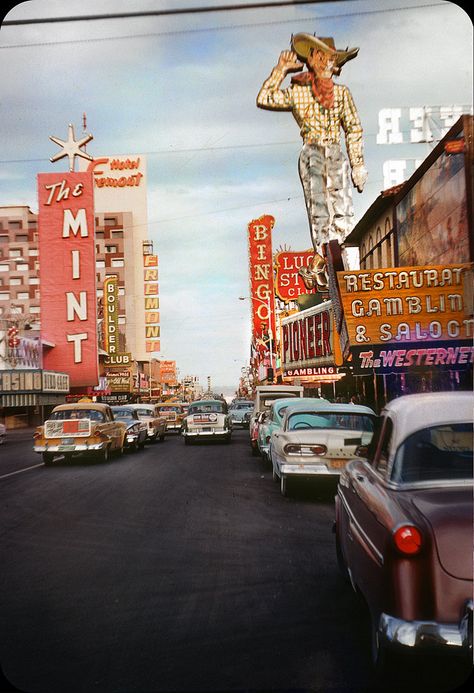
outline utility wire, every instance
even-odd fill
[[[248,3],[236,5],[220,5],[204,7],[194,7],[120,13],[112,13],[96,15],[73,16],[15,20],[8,20],[3,22],[3,26],[12,26],[64,22],[87,21],[110,19],[141,18],[155,16],[169,16],[187,14],[198,14],[216,12],[275,8],[282,7],[325,3],[327,0],[281,0],[283,1],[269,2]]]

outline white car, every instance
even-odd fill
[[[182,434],[186,445],[197,439],[221,439],[228,443],[231,443],[232,426],[228,411],[226,401],[217,399],[218,400],[202,400],[196,401],[190,404],[187,415],[183,422]]]
[[[317,404],[306,404],[304,398],[297,403],[288,405],[280,428],[275,429],[271,434],[269,452],[272,465],[274,481],[279,481],[282,495],[287,495],[287,480],[291,478],[326,477],[339,476],[341,471],[350,460],[355,458],[357,448],[369,445],[375,429],[376,413],[371,409],[361,405],[329,403],[322,400]]]
[[[127,408],[133,409],[137,412],[139,419],[145,422],[147,426],[147,434],[148,440],[154,442],[158,439],[163,442],[166,432],[166,418],[160,414],[155,405],[143,403],[138,403],[136,404],[127,404]]]
[[[6,440],[6,427],[5,425],[0,423],[0,445],[4,443]]]

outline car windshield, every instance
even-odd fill
[[[134,418],[134,415],[132,410],[128,409],[120,409],[116,410],[113,410],[114,416],[114,418]]]
[[[83,419],[89,419],[93,421],[101,422],[105,421],[103,413],[97,410],[78,409],[76,410],[60,410],[52,413],[49,418],[51,420],[60,420]]]
[[[329,429],[338,430],[342,429],[347,430],[368,432],[372,433],[374,429],[374,418],[366,414],[347,412],[341,412],[333,413],[329,412],[307,411],[299,411],[289,415],[287,422],[286,429],[290,431],[294,430],[313,429]]]
[[[138,416],[152,417],[153,415],[153,410],[150,410],[145,408],[141,408],[136,410]]]
[[[440,425],[424,429],[409,436],[399,448],[396,455],[391,476],[394,481],[408,483],[422,481],[462,479],[473,479],[473,423],[457,423]]]
[[[211,412],[214,413],[225,413],[225,404],[217,402],[209,403],[196,404],[189,407],[188,414],[205,413]]]
[[[158,408],[159,412],[173,412],[180,413],[181,411],[181,407],[177,406],[171,406],[165,405],[167,406],[161,406]]]

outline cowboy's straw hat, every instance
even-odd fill
[[[334,38],[323,38],[304,33],[298,33],[292,37],[292,47],[299,57],[306,60],[309,55],[310,50],[314,48],[329,53],[336,53],[336,64],[339,69],[347,62],[357,56],[359,48],[346,48],[345,50],[335,49]]]

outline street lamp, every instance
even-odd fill
[[[272,315],[270,299],[270,293],[268,293],[267,302],[255,296],[240,296],[238,297],[240,301],[246,300],[257,301],[266,306],[268,313],[268,331],[269,339],[270,361],[270,366],[273,371],[273,331],[271,325],[271,315]]]

